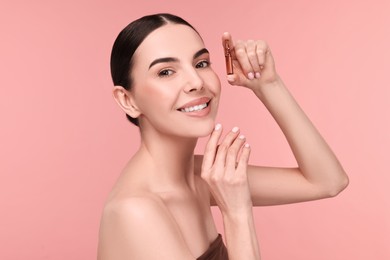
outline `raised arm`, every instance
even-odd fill
[[[229,33],[225,33],[222,38],[223,46],[226,47],[226,40],[231,48],[231,54],[234,66],[234,74],[228,76],[228,80],[231,85],[243,86],[252,90],[269,111],[282,130],[290,146],[298,164],[298,168],[276,168],[252,166],[248,166],[248,175],[253,205],[272,205],[298,202],[324,198],[335,196],[348,185],[348,177],[334,154],[328,145],[299,106],[287,89],[276,71],[274,61],[269,46],[263,41],[238,41],[234,44]]]

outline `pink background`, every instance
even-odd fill
[[[249,91],[229,86],[224,79],[223,54],[220,45],[220,35],[225,31],[230,31],[234,38],[257,38],[267,40],[273,51],[279,72],[290,90],[333,148],[350,176],[350,186],[339,196],[333,199],[283,206],[257,208],[255,212],[263,259],[282,260],[314,259],[319,260],[371,259],[390,260],[390,173],[389,169],[390,125],[389,107],[390,93],[390,0],[372,0],[342,1],[338,0],[318,1],[303,0],[289,1],[180,1],[41,1],[12,1],[0,2],[0,120],[0,259],[95,259],[100,215],[105,198],[128,158],[132,155],[139,143],[138,131],[128,123],[111,96],[112,85],[109,72],[110,49],[117,34],[130,21],[143,15],[156,12],[170,12],[183,16],[199,30],[212,54],[214,68],[221,76],[223,83],[223,94],[218,120],[227,127],[240,126],[252,146],[251,164],[295,166],[294,159],[279,129],[260,103]],[[221,223],[217,211],[214,211],[220,229]],[[202,151],[203,139],[197,151]]]

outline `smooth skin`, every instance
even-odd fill
[[[135,83],[131,92],[120,86],[114,86],[113,96],[123,111],[140,120],[141,143],[139,150],[129,161],[109,196],[104,209],[100,228],[98,260],[139,259],[195,259],[205,252],[218,235],[209,206],[219,206],[224,221],[225,239],[230,259],[261,259],[255,229],[252,210],[253,206],[285,204],[313,200],[335,196],[347,186],[348,178],[334,154],[290,94],[277,74],[270,49],[264,41],[233,41],[229,33],[222,34],[222,43],[228,40],[231,47],[235,73],[226,78],[231,85],[246,87],[251,90],[267,108],[280,126],[290,145],[298,164],[298,168],[273,168],[248,165],[250,149],[245,137],[238,128],[231,129],[224,137],[222,126],[214,124],[220,93],[220,82],[209,64],[210,56],[207,52],[199,56],[194,55],[205,46],[197,33],[187,26],[168,24],[151,33],[138,48],[135,55],[135,64],[132,74]],[[201,117],[191,117],[177,109],[187,102],[202,97],[210,98],[209,113]],[[203,156],[194,156],[194,150],[198,137],[211,134]],[[149,64],[158,57],[176,57],[176,61],[158,64],[149,68]]]

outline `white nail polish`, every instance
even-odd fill
[[[239,129],[238,127],[234,127],[232,130],[233,133],[237,133]]]
[[[217,131],[221,129],[221,124],[216,124],[215,129]]]

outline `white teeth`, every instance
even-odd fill
[[[207,107],[207,103],[203,103],[205,104],[202,104],[190,107],[180,109],[180,111],[185,112],[189,112],[198,111],[203,109]]]

